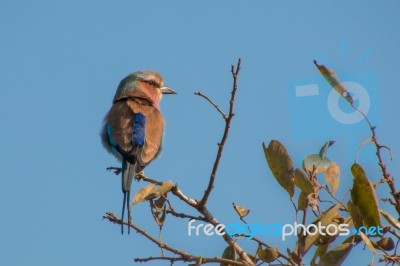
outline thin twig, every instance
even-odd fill
[[[148,239],[159,247],[169,251],[184,258],[189,258],[192,256],[191,255],[181,250],[172,247],[164,243],[162,243],[158,240],[136,225],[134,223],[130,222],[129,223],[119,219],[116,215],[110,212],[107,212],[105,217],[104,215],[102,219],[106,219],[113,223],[128,225],[129,226],[135,230],[140,234]]]
[[[351,106],[361,114],[365,119],[369,126],[372,133],[372,141],[374,142],[376,149],[376,153],[378,160],[378,164],[380,167],[383,175],[383,179],[387,180],[387,183],[389,187],[395,203],[394,206],[399,216],[400,214],[400,193],[397,191],[394,179],[389,172],[386,167],[386,165],[383,160],[381,152],[381,149],[385,148],[390,150],[387,146],[381,145],[378,140],[375,129],[376,129],[376,127],[372,125],[367,116],[360,110],[355,106],[352,103]]]
[[[197,220],[207,222],[206,218],[205,218],[201,216],[197,216],[191,215],[184,213],[179,213],[172,209],[166,211],[167,213],[179,218],[186,218],[192,220]]]
[[[168,205],[169,209],[166,210],[167,213],[179,218],[186,218],[192,220],[198,220],[202,221],[207,222],[206,218],[201,216],[197,216],[191,215],[184,213],[180,213],[176,211],[175,210],[172,204],[168,198],[166,196],[165,199]]]
[[[231,66],[231,73],[233,77],[233,87],[231,93],[231,97],[229,103],[229,113],[225,121],[225,127],[223,135],[221,141],[218,145],[218,150],[214,164],[209,181],[209,183],[200,202],[200,206],[205,206],[207,202],[211,192],[213,188],[220,161],[226,140],[227,140],[230,128],[231,121],[234,115],[234,105],[236,92],[238,88],[237,84],[238,76],[240,68],[241,61],[239,57],[236,69],[234,65]]]
[[[226,265],[230,265],[245,266],[246,264],[242,262],[226,259],[217,257],[211,258],[204,257],[198,256],[190,256],[189,258],[177,257],[157,257],[139,258],[135,258],[134,261],[137,262],[147,262],[157,260],[166,260],[171,262],[171,263],[179,261],[190,262],[188,261],[195,262],[196,262],[201,259],[202,263],[202,264],[211,263],[222,263]]]
[[[227,119],[227,115],[223,112],[217,104],[206,95],[204,95],[204,94],[200,92],[195,92],[197,93],[193,93],[196,95],[202,97],[208,101],[222,116],[225,121]]]
[[[345,204],[332,193],[327,187],[328,186],[322,186],[321,184],[320,188],[325,190],[332,198],[342,205],[343,208],[347,211],[348,211]],[[335,205],[335,203],[331,201],[327,201],[330,202],[334,205]],[[321,199],[320,201],[322,201]]]
[[[162,186],[163,182],[150,178],[146,176],[145,176],[143,172],[142,172],[138,174],[137,175],[136,177],[139,181],[142,180],[146,182]]]

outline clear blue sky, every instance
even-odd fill
[[[226,109],[231,86],[230,65],[240,57],[243,61],[234,119],[214,191],[210,199],[210,209],[224,223],[237,222],[237,217],[231,207],[232,202],[251,208],[249,222],[294,222],[294,212],[285,192],[277,184],[266,165],[260,144],[277,138],[284,143],[298,167],[306,154],[318,151],[325,140],[334,139],[338,142],[328,151],[328,156],[342,167],[342,182],[337,196],[342,197],[353,182],[349,170],[359,143],[366,139],[369,133],[365,123],[343,126],[328,115],[326,99],[330,89],[319,76],[311,60],[327,64],[352,81],[362,83],[358,78],[368,80],[363,85],[370,93],[372,115],[382,142],[393,148],[394,161],[387,164],[394,176],[400,174],[399,105],[400,19],[398,15],[399,1],[386,1],[380,4],[363,1],[252,1],[116,1],[73,1],[7,1],[0,4],[0,91],[1,151],[0,208],[2,215],[0,226],[0,256],[3,265],[133,265],[133,258],[160,254],[159,249],[137,234],[121,235],[119,227],[101,219],[106,210],[120,215],[122,197],[119,177],[105,171],[105,167],[118,165],[115,159],[103,149],[99,137],[102,120],[111,103],[116,87],[122,78],[135,70],[152,69],[162,72],[167,84],[178,92],[177,96],[165,96],[162,109],[167,122],[164,153],[145,170],[147,175],[162,180],[170,179],[178,183],[184,192],[194,198],[200,197],[205,189],[223,127],[221,118],[206,102],[192,93],[201,90]],[[186,221],[167,218],[163,237],[167,243],[198,255],[219,256],[226,245],[221,239],[191,238],[187,236]],[[305,103],[293,96],[295,85],[319,84],[320,97]],[[134,209],[134,220],[150,232],[158,232],[146,203]],[[367,265],[371,260],[371,254],[360,245],[344,265]],[[379,173],[368,155],[374,151],[368,147],[361,151],[360,163],[364,162],[372,180],[378,180]],[[276,238],[265,238],[266,242],[285,250],[287,246],[293,248],[294,239],[285,243]],[[174,199],[176,210],[190,211]],[[379,189],[380,196],[388,195],[386,186]],[[144,185],[135,183],[135,188]]]

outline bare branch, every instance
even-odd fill
[[[110,212],[107,212],[105,217],[104,215],[102,219],[106,219],[113,223],[128,225],[129,226],[135,230],[140,234],[148,239],[159,247],[169,251],[184,258],[189,258],[192,256],[191,255],[185,252],[178,249],[172,247],[166,244],[161,242],[136,225],[134,223],[130,222],[129,223],[119,219],[116,215]]]
[[[196,262],[201,259],[202,264],[211,263],[223,263],[227,265],[245,266],[248,265],[242,262],[231,260],[217,257],[211,258],[196,256],[190,256],[189,258],[177,257],[157,257],[139,258],[135,258],[134,261],[137,262],[145,262],[157,260],[166,260],[171,262],[172,263],[179,261],[190,262]]]
[[[191,215],[184,213],[179,213],[174,210],[175,209],[171,209],[166,211],[167,213],[179,218],[186,218],[192,220],[198,220],[202,221],[207,222],[206,218],[205,218],[201,216],[197,216]]]
[[[146,182],[158,185],[162,186],[163,182],[155,180],[155,179],[150,178],[146,176],[145,176],[143,172],[140,172],[136,177],[138,181],[142,180]]]
[[[180,199],[189,205],[197,209],[198,209],[198,205],[199,205],[197,201],[187,196],[179,189],[178,185],[176,185],[172,188],[171,192]]]
[[[214,164],[209,181],[208,187],[204,193],[203,197],[200,202],[200,206],[205,206],[207,202],[211,192],[214,186],[215,178],[218,170],[219,164],[221,158],[225,143],[228,137],[231,121],[234,115],[234,104],[236,92],[238,88],[237,83],[238,76],[240,69],[241,60],[239,58],[236,67],[236,69],[234,65],[231,66],[231,71],[233,78],[233,87],[231,93],[231,97],[229,103],[229,113],[225,121],[225,127],[223,135],[221,141],[218,145],[218,150]]]
[[[371,138],[374,143],[376,147],[376,153],[378,160],[378,164],[380,167],[383,175],[383,179],[385,179],[389,187],[394,200],[394,206],[399,216],[400,214],[400,193],[397,191],[393,176],[391,175],[387,169],[382,157],[381,150],[382,149],[384,148],[389,150],[391,158],[392,159],[391,149],[388,147],[379,143],[376,133],[376,127],[372,125],[372,124],[368,118],[362,111],[352,104],[350,105],[361,114],[365,119],[369,126],[372,133],[372,137]]]

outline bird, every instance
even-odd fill
[[[100,134],[103,146],[122,163],[121,169],[123,198],[122,215],[121,221],[124,217],[125,203],[128,214],[128,224],[131,216],[129,205],[131,187],[134,176],[135,177],[160,154],[162,147],[163,134],[165,125],[165,121],[160,110],[160,102],[164,94],[177,94],[174,90],[165,85],[162,75],[155,71],[148,70],[133,72],[121,80],[114,96],[111,107],[104,119],[102,129]],[[123,223],[121,225],[121,234],[124,233]],[[128,235],[131,229],[128,225]]]

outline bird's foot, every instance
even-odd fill
[[[144,172],[143,170],[141,171],[140,172],[136,174],[135,178],[137,181],[141,181],[142,179],[146,179],[146,175],[145,177]]]
[[[121,173],[122,169],[123,168],[117,167],[109,167],[105,169],[108,171],[112,171],[117,175],[119,175]]]

